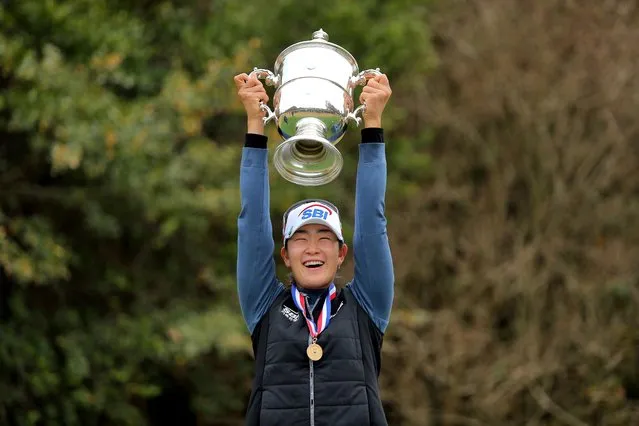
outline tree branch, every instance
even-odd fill
[[[536,401],[542,409],[546,411],[565,424],[571,426],[589,426],[566,411],[554,402],[540,386],[530,387],[529,390],[530,394]]]

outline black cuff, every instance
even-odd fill
[[[245,138],[245,147],[256,148],[266,149],[268,140],[267,136],[259,134],[250,133],[246,133]]]
[[[361,139],[362,143],[384,143],[384,136],[382,128],[365,128],[361,130]]]

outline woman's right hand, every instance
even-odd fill
[[[263,120],[265,113],[260,107],[260,101],[267,103],[269,98],[263,85],[259,79],[255,76],[250,77],[245,73],[235,75],[234,81],[238,90],[238,95],[245,108],[247,115],[247,133],[264,134],[264,124]]]

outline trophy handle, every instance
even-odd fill
[[[357,115],[363,114],[367,105],[363,104],[358,107],[352,112],[347,115],[346,119],[354,122],[357,127],[361,124],[362,118]]]
[[[259,79],[264,79],[266,84],[270,86],[277,86],[279,83],[279,76],[277,76],[271,71],[266,69],[262,69],[255,67],[251,73],[249,74],[249,78],[255,76]],[[263,119],[264,124],[267,124],[268,122],[277,118],[275,114],[269,107],[269,106],[262,101],[260,101],[260,109],[266,113],[266,115]]]
[[[374,69],[369,69],[361,71],[357,76],[351,77],[350,85],[353,87],[360,85],[364,85],[369,79],[382,74],[379,68]],[[362,118],[357,115],[363,115],[366,108],[365,102],[363,103],[352,112],[347,115],[346,119],[349,120],[354,121],[357,127],[361,124]]]
[[[351,77],[351,88],[359,85],[364,85],[369,79],[377,76],[382,75],[379,68],[374,69],[369,69],[361,71],[357,76]]]

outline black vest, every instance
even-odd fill
[[[309,332],[304,318],[295,305],[289,289],[277,298],[252,335],[256,372],[246,418],[246,426],[386,426],[387,422],[379,395],[378,382],[382,341],[383,335],[366,314],[347,287],[331,302],[331,320],[328,328],[321,333],[317,341],[324,351],[322,359],[313,363],[306,355],[306,349],[309,343]],[[322,298],[317,304],[314,319],[323,303]]]

